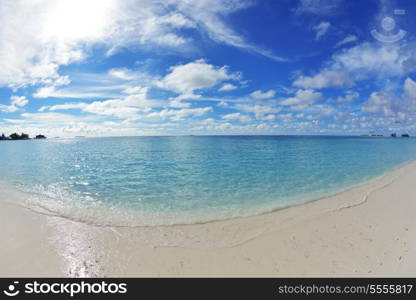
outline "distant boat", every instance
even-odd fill
[[[401,136],[404,138],[408,138],[411,136],[408,134],[402,134]]]
[[[392,133],[390,136],[394,138],[398,137],[397,136],[397,134],[396,133]]]
[[[85,136],[75,136],[75,138],[85,138]]]

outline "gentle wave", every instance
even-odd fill
[[[261,214],[310,201],[340,192],[382,174],[416,158],[416,144],[414,139],[378,139],[305,137],[301,138],[275,137],[216,137],[196,138],[139,138],[93,139],[63,143],[57,141],[27,142],[25,147],[17,149],[13,143],[0,144],[0,154],[6,157],[5,168],[0,169],[0,179],[10,182],[20,190],[19,203],[35,211],[99,226],[161,226],[202,223]]]
[[[13,203],[21,205],[28,209],[41,214],[68,219],[74,221],[101,227],[147,227],[202,224],[219,221],[260,215],[269,213],[294,206],[308,203],[339,194],[360,186],[365,185],[382,177],[410,163],[410,161],[399,165],[384,173],[359,183],[341,188],[340,189],[302,198],[297,197],[296,201],[288,199],[287,203],[260,205],[249,207],[229,207],[225,210],[221,211],[210,212],[202,211],[169,213],[153,212],[140,212],[136,210],[128,210],[122,207],[110,206],[93,199],[89,197],[89,203],[87,204],[79,199],[60,191],[55,194],[51,191],[56,191],[56,187],[43,188],[37,187],[30,192],[20,188],[14,191],[14,200],[19,199],[19,201]],[[20,195],[16,198],[16,191]]]

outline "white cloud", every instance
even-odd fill
[[[53,86],[49,86],[45,87],[42,87],[38,89],[37,90],[33,95],[33,97],[38,98],[44,98],[53,97],[55,93],[55,87]]]
[[[343,87],[352,86],[354,83],[353,79],[346,73],[342,71],[336,70],[325,70],[313,76],[309,77],[310,76],[301,76],[296,79],[293,83],[294,86],[302,88],[306,88],[319,89],[331,87]]]
[[[191,106],[191,103],[187,102],[183,102],[182,100],[172,100],[171,102],[170,100],[169,106],[175,108],[187,108]]]
[[[75,116],[67,114],[52,112],[46,113],[23,113],[19,119],[5,119],[2,128],[6,134],[10,134],[14,132],[24,132],[34,136],[38,134],[43,134],[49,137],[54,137],[58,136],[63,137],[69,137],[78,135],[95,136],[124,135],[143,134],[148,133],[132,128],[127,124],[123,124],[120,122],[116,122],[102,121],[102,119],[95,116]]]
[[[186,108],[177,110],[169,109],[164,109],[160,111],[147,114],[145,117],[149,119],[160,119],[165,120],[163,119],[169,118],[173,121],[179,121],[189,116],[201,116],[211,111],[212,111],[212,107],[203,107],[199,108]]]
[[[243,123],[248,122],[250,122],[252,120],[249,116],[241,114],[242,113],[231,113],[222,116],[222,119],[227,120],[238,120]]]
[[[33,97],[38,98],[47,98],[51,97],[54,98],[77,99],[104,98],[110,98],[119,96],[119,92],[120,88],[114,88],[114,90],[105,89],[105,88],[101,89],[96,87],[86,86],[88,87],[79,87],[81,88],[73,87],[69,88],[57,89],[54,87],[45,87],[39,88],[33,96]]]
[[[175,12],[177,13],[173,13],[166,15],[162,20],[161,18],[160,23],[163,23],[176,28],[192,28],[196,27],[196,25],[193,21],[186,17],[182,14]]]
[[[406,78],[403,88],[404,93],[403,96],[403,101],[404,103],[399,104],[399,110],[404,111],[413,118],[412,123],[416,118],[416,81],[412,80],[411,78]]]
[[[305,88],[313,88],[317,89],[331,87],[350,87],[357,81],[369,79],[376,80],[384,80],[393,76],[403,76],[416,70],[416,51],[415,44],[411,43],[401,45],[397,44],[391,45],[386,45],[378,43],[364,43],[349,49],[343,49],[335,54],[326,65],[328,66],[313,76],[299,76],[293,83],[294,86]]]
[[[163,88],[175,91],[181,93],[190,94],[197,90],[210,88],[225,80],[239,80],[239,74],[229,73],[227,66],[219,67],[206,63],[204,59],[200,59],[183,65],[174,66],[170,68],[170,73],[166,75],[163,79],[158,82],[158,85]]]
[[[332,15],[336,14],[336,13],[340,6],[343,2],[343,0],[299,0],[299,4],[295,10],[296,14],[314,14],[320,16],[325,16]]]
[[[416,51],[411,44],[406,47],[402,47],[399,45],[386,46],[375,43],[365,43],[341,52],[333,56],[332,68],[337,69],[342,69],[360,79],[368,75],[381,76],[400,76],[411,70],[416,68],[416,67],[413,63],[413,66],[408,65],[416,58]]]
[[[144,110],[137,107],[128,105],[125,101],[121,100],[108,100],[106,101],[95,101],[91,103],[69,103],[58,105],[41,107],[38,111],[42,112],[47,110],[52,111],[66,110],[75,109],[79,109],[83,111],[98,115],[111,116],[122,118],[130,118],[137,117],[138,113]]]
[[[218,102],[217,106],[222,107],[224,108],[229,106],[229,104],[228,103],[224,101],[219,101],[221,102]]]
[[[358,37],[356,35],[350,34],[348,35],[342,40],[338,42],[335,46],[335,47],[339,47],[346,44],[352,43],[358,40]]]
[[[312,104],[321,99],[322,98],[322,94],[313,90],[309,89],[305,90],[298,90],[295,95],[294,97],[291,97],[284,100],[279,103],[282,105],[288,106],[303,105],[307,105]]]
[[[84,103],[80,102],[82,103],[68,103],[50,106],[42,106],[39,110],[39,112],[43,112],[48,110],[51,111],[65,110],[76,109],[82,109],[88,105],[89,104]]]
[[[0,104],[0,111],[3,112],[8,113],[15,112],[19,109],[15,106],[11,105],[6,105]]]
[[[208,118],[200,122],[201,124],[205,125],[209,125],[216,124],[217,121],[215,119],[211,118]]]
[[[106,55],[111,55],[127,47],[140,47],[152,49],[152,44],[161,47],[169,47],[173,51],[186,51],[193,47],[191,38],[184,35],[183,29],[197,30],[207,34],[213,40],[266,56],[277,60],[281,59],[270,52],[247,42],[243,37],[232,30],[227,24],[225,19],[231,14],[248,6],[249,2],[242,3],[236,0],[203,0],[190,2],[186,0],[168,0],[164,2],[144,0],[87,0],[38,0],[34,1],[14,0],[1,0],[0,5],[0,58],[2,65],[0,72],[0,85],[15,88],[37,84],[52,85],[59,77],[60,67],[84,60],[91,52],[92,46],[98,44],[108,50]]]
[[[26,106],[29,102],[27,98],[24,96],[11,96],[11,105],[15,106],[22,107]]]
[[[316,105],[312,105],[307,108],[303,113],[305,114],[305,119],[308,120],[315,120],[328,117],[334,114],[336,110],[331,106],[324,104],[318,104]]]
[[[404,85],[404,87],[405,97],[410,98],[416,99],[416,81],[415,81],[410,78],[406,78]]]
[[[291,113],[287,113],[279,114],[277,117],[285,121],[286,122],[291,119],[293,118],[293,113],[289,112]]]
[[[101,115],[112,116],[120,118],[132,118],[137,117],[138,113],[142,111],[147,111],[148,109],[138,107],[134,105],[129,105],[127,101],[123,100],[108,100],[104,101],[95,101],[81,108],[83,111],[95,114]]]
[[[45,113],[23,113],[21,116],[26,119],[30,121],[50,124],[51,123],[71,123],[78,122],[84,120],[93,120],[93,118],[89,117],[82,117],[65,114],[52,112],[49,112]]]
[[[387,93],[383,92],[372,92],[367,102],[365,103],[361,106],[361,111],[365,113],[378,114],[382,114],[386,116],[390,116],[393,114],[392,99],[391,95]]]
[[[95,101],[91,103],[85,103],[81,102],[77,103],[69,103],[51,106],[45,106],[40,109],[39,112],[50,111],[54,111],[74,109],[79,109],[85,112],[103,116],[110,116],[128,120],[149,119],[164,120],[168,118],[174,121],[178,121],[190,116],[201,116],[213,110],[212,107],[193,108],[171,109],[163,109],[158,111],[154,111],[154,107],[159,107],[165,104],[160,101],[146,99],[146,90],[144,89],[141,94],[130,95],[123,99],[119,99],[100,101]]]
[[[80,0],[69,1],[61,0],[40,0],[36,1],[6,0],[0,2],[0,20],[1,24],[0,57],[2,64],[0,71],[0,85],[18,87],[23,85],[40,83],[49,84],[59,78],[58,72],[59,66],[82,60],[85,54],[82,48],[82,43],[100,40],[105,32],[106,26],[109,16],[108,14],[114,6],[115,1],[103,0],[92,0],[87,2]]]
[[[15,95],[10,97],[10,105],[6,105],[0,104],[0,111],[3,112],[10,113],[15,112],[19,110],[19,107],[23,107],[27,105],[29,103],[28,99],[24,96],[15,96]]]
[[[264,115],[278,113],[281,109],[282,108],[267,105],[263,105],[255,104],[254,105],[250,104],[235,104],[235,109],[246,112],[255,114],[255,115],[257,119],[261,119]]]
[[[237,88],[238,87],[233,84],[227,83],[223,85],[217,90],[220,91],[229,91],[237,89]]]
[[[119,97],[124,94],[132,94],[139,93],[143,86],[152,86],[153,82],[159,78],[146,73],[124,68],[115,68],[103,73],[72,73],[70,74],[74,81],[65,80],[59,81],[49,86],[40,87],[32,96],[36,98],[47,98],[51,97],[56,98],[70,98],[79,99],[102,98],[110,99]],[[66,85],[70,83],[72,84],[67,87],[62,87],[62,85]],[[68,79],[68,76],[61,76],[60,78]]]
[[[320,40],[328,31],[331,25],[329,22],[321,22],[321,23],[313,27],[313,29],[316,33],[315,38],[315,40]]]
[[[303,111],[307,109],[308,109],[309,105],[310,104],[295,104],[297,105],[290,106],[290,110],[293,111]]]
[[[47,110],[52,111],[74,109],[79,109],[86,112],[98,115],[111,116],[124,119],[131,118],[137,118],[139,113],[148,112],[154,107],[160,107],[167,103],[163,101],[155,100],[151,100],[147,98],[147,88],[142,88],[136,94],[132,94],[120,99],[113,99],[102,101],[96,101],[89,103],[80,102],[76,103],[69,103],[51,106],[45,106],[40,109],[40,111],[45,111]]]
[[[162,45],[173,47],[178,47],[187,43],[188,43],[188,40],[183,37],[177,35],[172,33],[166,33],[165,35],[152,38],[152,41],[157,44]]]
[[[249,95],[252,97],[258,99],[268,99],[274,97],[276,93],[274,90],[270,90],[266,92],[262,92],[261,90],[256,90]]]
[[[403,93],[401,97],[398,97],[389,92],[383,91],[373,92],[365,103],[362,104],[361,111],[369,114],[383,116],[395,122],[400,122],[413,124],[416,116],[416,82],[410,78],[406,78],[402,87]]]
[[[286,61],[287,59],[276,55],[271,51],[248,42],[245,38],[233,30],[224,20],[225,17],[235,12],[246,8],[255,2],[250,1],[230,0],[201,0],[197,1],[181,0],[167,0],[169,4],[175,5],[178,10],[192,20],[214,41],[240,48],[246,51],[261,55],[276,61]]]
[[[189,93],[185,93],[173,98],[173,101],[192,100],[199,99],[201,98],[201,95],[195,94],[191,92]]]
[[[67,85],[71,83],[71,81],[68,76],[58,76],[53,82],[48,84],[48,86],[45,86],[37,89],[37,90],[33,95],[33,97],[38,98],[46,98],[54,96],[59,94],[60,93],[56,92],[56,88],[59,86]]]
[[[341,103],[350,103],[359,98],[359,93],[352,91],[347,91],[347,93],[342,98],[341,96],[336,98],[336,102]]]
[[[274,121],[276,119],[276,115],[274,114],[267,114],[269,115],[264,115],[258,116],[258,118],[257,119],[265,121]]]
[[[136,78],[136,75],[130,69],[126,68],[113,68],[108,71],[108,74],[109,76],[124,80],[132,80]]]

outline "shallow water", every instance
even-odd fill
[[[24,192],[23,204],[42,212],[66,217],[98,225],[140,226],[147,225],[165,225],[202,222],[256,214],[326,196],[381,174],[399,165],[416,158],[416,139],[392,138],[252,136],[218,137],[132,137],[10,141],[0,141],[0,180]]]

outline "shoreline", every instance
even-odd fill
[[[58,213],[46,207],[36,204],[31,206],[23,201],[6,201],[7,203],[18,206],[29,211],[51,217],[59,217],[70,221],[77,222],[92,226],[101,227],[128,228],[143,228],[166,227],[183,226],[204,225],[217,222],[231,221],[237,219],[243,219],[270,214],[283,210],[303,205],[328,198],[336,197],[341,194],[360,187],[365,186],[383,179],[386,176],[392,176],[401,169],[416,163],[416,159],[412,159],[396,166],[382,173],[354,184],[328,191],[319,196],[301,199],[294,203],[281,206],[274,206],[270,203],[254,206],[244,207],[244,212],[234,216],[221,216],[214,219],[210,217],[213,212],[206,214],[203,213],[198,216],[206,219],[199,221],[181,222],[179,223],[174,221],[172,224],[163,224],[145,225],[137,224],[133,225],[113,224],[109,222],[105,224],[100,224],[88,221],[84,219]],[[8,194],[14,194],[13,198],[22,198],[33,193],[24,191],[11,187],[6,183],[0,181],[3,186],[9,186],[9,191],[5,196],[0,193],[0,201],[4,198],[8,198]],[[94,207],[93,210],[102,210],[104,214],[107,207]],[[164,218],[170,219],[175,218],[169,213],[165,213]],[[182,216],[182,218],[189,218],[189,214]],[[139,217],[133,211],[132,216]],[[130,213],[120,208],[126,214]],[[251,212],[257,207],[257,212]],[[125,217],[126,215],[121,216]]]
[[[150,227],[97,227],[58,217],[46,216],[0,201],[0,211],[2,226],[0,237],[5,243],[0,249],[0,276],[74,276],[78,277],[117,276],[402,276],[414,274],[416,257],[410,250],[416,248],[416,244],[410,237],[416,226],[412,213],[416,205],[412,201],[412,182],[416,177],[416,162],[412,161],[383,174],[333,195],[254,216],[229,219],[197,224]],[[401,270],[397,270],[393,262],[402,266]],[[19,267],[14,264],[17,260],[23,261]],[[42,262],[42,267],[33,261]]]

